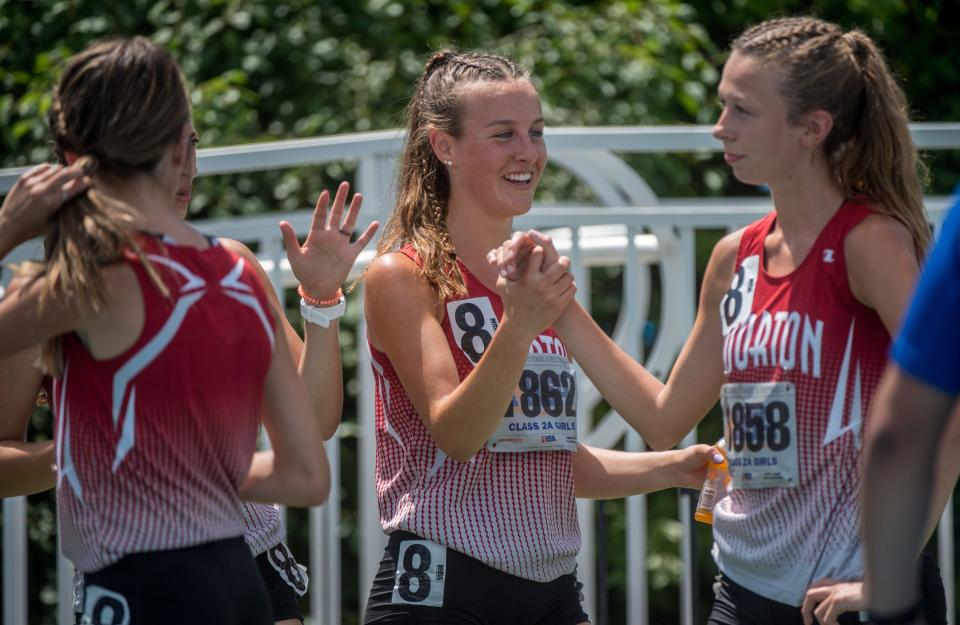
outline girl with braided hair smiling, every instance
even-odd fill
[[[525,69],[495,55],[444,51],[429,59],[408,108],[408,132],[401,159],[397,204],[366,276],[365,312],[376,387],[376,479],[381,525],[391,536],[369,597],[364,623],[458,623],[579,625],[586,622],[573,569],[580,541],[574,497],[618,497],[677,485],[700,486],[711,447],[701,445],[682,451],[640,454],[589,448],[576,442],[576,383],[565,347],[550,324],[573,299],[575,288],[564,257],[541,273],[542,248],[532,250],[530,268],[517,282],[506,283],[484,259],[510,232],[512,218],[528,212],[546,160],[540,99]]]

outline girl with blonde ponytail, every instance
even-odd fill
[[[860,521],[861,448],[871,402],[887,359],[890,335],[900,326],[930,235],[922,204],[924,170],[909,136],[907,102],[876,46],[867,36],[809,16],[769,20],[750,28],[735,39],[718,88],[722,111],[713,135],[723,143],[724,159],[740,182],[770,187],[774,208],[766,217],[721,239],[707,266],[696,323],[666,383],[662,383],[617,347],[575,302],[569,306],[554,324],[560,337],[605,398],[656,450],[676,445],[720,399],[733,488],[713,509],[714,557],[721,572],[710,625],[856,623],[864,602],[861,582],[864,568]],[[935,563],[926,555],[923,564],[929,622],[945,623],[944,593]],[[533,246],[550,247],[540,234],[533,231],[505,245],[492,257],[505,273]]]

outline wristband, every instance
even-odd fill
[[[298,285],[297,291],[303,300],[313,307],[324,308],[336,306],[343,298],[344,296],[342,289],[338,288],[336,292],[331,296],[327,298],[316,298],[309,295],[303,289],[302,285]]]
[[[919,602],[914,604],[906,610],[890,616],[878,616],[872,612],[868,614],[869,622],[873,625],[912,625],[922,614],[921,603]]]
[[[309,303],[302,297],[300,301],[300,309],[301,315],[305,321],[325,328],[329,327],[331,322],[343,316],[346,309],[346,305],[345,298],[341,295],[338,302],[335,305],[327,307],[320,307],[314,306]]]

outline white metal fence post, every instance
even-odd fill
[[[7,625],[27,625],[28,608],[27,599],[27,575],[28,571],[27,552],[27,535],[26,530],[27,520],[26,497],[12,497],[3,499],[3,622]]]

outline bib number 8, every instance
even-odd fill
[[[301,568],[285,543],[279,543],[267,551],[267,560],[279,575],[298,595],[302,596],[306,593],[307,587],[307,580]]]
[[[431,558],[429,550],[423,545],[414,544],[405,552],[402,563],[403,570],[397,581],[399,595],[409,602],[421,602],[430,594],[431,582],[430,577],[426,573],[430,566]],[[416,556],[419,556],[419,562],[414,562]],[[413,580],[416,580],[416,584],[412,584]]]
[[[475,303],[464,303],[457,307],[454,318],[456,324],[463,332],[460,342],[460,346],[463,351],[471,360],[474,364],[478,363],[483,353],[492,339],[492,335],[484,328],[484,316],[481,310]],[[480,346],[475,342],[479,338]]]
[[[766,447],[773,451],[782,451],[790,445],[791,439],[790,429],[787,425],[790,418],[789,409],[786,403],[778,400],[765,404],[761,402],[735,402],[731,407],[731,445],[734,452],[746,450],[756,452]]]
[[[392,602],[432,606],[443,606],[444,580],[446,573],[446,548],[428,541],[403,541],[399,547]]]
[[[737,270],[731,289],[726,292],[721,305],[723,315],[728,326],[732,324],[740,314],[743,303],[743,295],[741,291],[744,285],[745,279],[745,270],[742,265]]]

